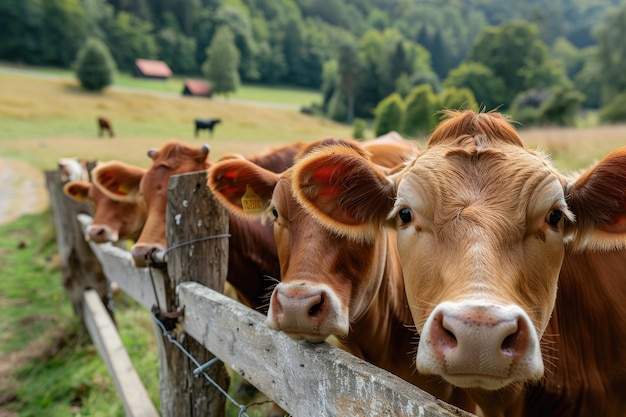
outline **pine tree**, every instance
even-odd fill
[[[209,46],[206,51],[208,58],[202,68],[205,75],[212,84],[213,93],[228,95],[228,93],[235,92],[239,86],[240,80],[238,69],[240,57],[240,53],[235,44],[233,32],[226,26],[221,26],[217,30]]]
[[[101,41],[95,38],[89,38],[78,52],[74,67],[78,80],[83,88],[90,91],[99,91],[113,83],[113,78],[116,71],[116,65],[106,45]]]

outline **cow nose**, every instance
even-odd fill
[[[103,225],[90,225],[87,230],[87,235],[88,239],[96,243],[100,243],[113,242],[117,241],[117,235],[112,232],[107,226]]]
[[[439,312],[434,319],[431,328],[432,336],[437,342],[437,348],[450,359],[468,354],[468,349],[479,348],[483,354],[498,357],[505,359],[523,356],[528,344],[523,337],[525,325],[519,317],[501,318],[494,317],[481,311],[472,311],[462,315],[447,315],[443,312]]]
[[[530,320],[521,308],[516,306],[502,307],[496,306],[440,305],[433,311],[422,332],[416,362],[419,372],[440,374],[457,386],[481,386],[487,389],[497,389],[500,383],[504,384],[520,378],[537,379],[543,372],[543,365],[536,335]]]
[[[297,339],[304,338],[312,342],[320,342],[324,340],[334,331],[344,332],[338,328],[343,327],[342,313],[335,296],[327,287],[302,284],[291,284],[281,283],[275,288],[270,301],[270,309],[268,313],[268,326],[276,330],[280,330]]]

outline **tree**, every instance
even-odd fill
[[[79,0],[47,0],[42,2],[44,16],[40,43],[42,58],[42,62],[46,64],[64,67],[70,66],[86,37],[86,32],[85,15],[84,10]]]
[[[142,20],[127,12],[119,12],[116,16],[113,25],[108,31],[108,44],[117,65],[121,70],[130,71],[134,68],[134,63],[137,58],[144,58],[153,59],[157,58],[158,52],[158,47],[153,33],[153,24]]]
[[[481,109],[490,110],[496,109],[505,103],[507,89],[502,79],[494,75],[493,71],[482,64],[475,62],[464,62],[458,67],[450,71],[449,75],[444,81],[444,88],[467,88],[472,92],[478,105]]]
[[[115,71],[116,71],[115,63],[106,45],[101,41],[95,38],[89,38],[84,45],[79,51],[75,63],[75,69],[76,75],[82,87],[87,90],[92,91],[99,91],[112,84]]]
[[[469,59],[473,62],[481,63],[492,71],[495,77],[501,79],[506,87],[504,101],[505,107],[510,106],[512,100],[518,93],[538,86],[537,81],[552,83],[550,79],[546,80],[545,72],[552,68],[545,66],[548,59],[548,47],[539,37],[538,30],[535,25],[519,21],[513,21],[498,27],[487,27],[477,38],[469,54]]]
[[[608,103],[612,101],[614,97],[622,93],[626,92],[626,61],[626,42],[623,41],[626,37],[626,2],[622,2],[622,5],[607,15],[605,19],[594,34],[598,42],[596,58],[601,69],[602,95],[603,103]]]
[[[449,87],[444,89],[440,95],[439,101],[442,108],[449,109],[467,109],[478,110],[475,98],[471,90],[464,88]]]
[[[346,94],[347,98],[347,122],[351,124],[354,117],[354,105],[355,89],[357,82],[357,75],[359,72],[360,64],[357,50],[355,44],[351,43],[343,43],[339,49],[338,68],[340,79],[340,83]]]
[[[239,86],[240,82],[238,70],[240,55],[234,41],[234,36],[231,30],[225,26],[221,26],[217,30],[213,39],[210,45],[207,49],[207,60],[203,65],[203,72],[212,84],[213,93],[227,95],[232,92],[236,91]]]
[[[412,89],[406,100],[406,104],[405,115],[403,123],[402,132],[408,135],[415,136],[419,134],[425,134],[431,130],[436,124],[436,113],[439,107],[438,97],[434,94],[432,87],[428,84],[423,84]]]
[[[380,102],[375,111],[375,117],[374,126],[375,136],[381,136],[391,131],[401,131],[402,127],[402,121],[404,117],[405,106],[401,96],[395,92]]]

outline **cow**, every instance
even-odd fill
[[[208,160],[209,146],[193,147],[178,141],[168,141],[159,150],[152,149],[147,153],[153,161],[153,165],[144,172],[132,172],[120,165],[101,168],[94,172],[93,182],[105,191],[111,198],[127,201],[143,199],[147,210],[147,217],[142,232],[131,249],[136,267],[147,267],[149,258],[153,252],[166,249],[165,222],[168,180],[172,175],[191,172],[208,170],[212,163]],[[229,220],[230,239],[227,280],[236,290],[240,300],[250,307],[263,311],[269,287],[275,284],[280,272],[270,224],[254,224],[232,217]],[[250,157],[252,161],[271,170],[282,171],[291,166],[294,157],[303,147],[304,143],[295,143]]]
[[[131,249],[136,267],[147,267],[151,252],[166,249],[165,221],[168,181],[172,175],[191,172],[208,170],[212,163],[208,160],[209,146],[191,147],[179,141],[168,141],[158,150],[154,149],[148,150],[148,155],[153,161],[152,166],[142,174],[129,172],[121,166],[112,166],[95,171],[93,178],[94,183],[106,190],[111,197],[131,201],[143,198],[148,214],[143,231]],[[229,221],[229,250],[227,280],[235,290],[238,298],[246,305],[263,313],[267,308],[267,295],[280,276],[279,264],[270,224],[252,223],[230,216]],[[251,161],[276,172],[281,172],[291,166],[295,156],[306,144],[297,142],[249,157]],[[282,416],[283,412],[274,403],[270,408],[269,415]],[[224,158],[244,158],[236,154],[230,154]]]
[[[195,137],[198,137],[200,130],[207,129],[209,132],[211,137],[213,137],[213,131],[215,126],[219,123],[221,123],[221,119],[217,118],[209,119],[199,119],[194,119],[195,127]]]
[[[107,191],[90,182],[75,180],[64,184],[63,191],[67,196],[81,202],[92,202],[94,211],[92,224],[88,226],[85,232],[87,240],[97,243],[117,242],[123,240],[129,240],[134,241],[138,239],[143,228],[147,215],[145,203],[140,199],[119,200],[119,198],[111,198]],[[101,170],[109,170],[113,166],[123,166],[126,171],[142,176],[146,169],[125,164],[118,161],[110,161],[105,163],[100,163],[92,170],[93,176],[98,176]]]
[[[97,121],[98,125],[98,129],[99,137],[102,137],[104,132],[108,133],[109,137],[112,138],[114,137],[114,133],[111,120],[107,118],[103,117],[98,117]]]
[[[470,111],[447,111],[445,120],[434,130],[424,150],[415,152],[402,169],[388,175],[357,153],[330,149],[310,155],[293,174],[293,185],[298,201],[335,232],[359,241],[372,236],[372,231],[382,226],[395,230],[409,304],[419,338],[415,362],[419,373],[437,376],[470,394],[486,417],[625,415],[626,353],[626,148],[619,148],[579,175],[564,175],[555,169],[546,154],[527,148],[508,118],[497,112],[477,113]]]
[[[285,333],[295,339],[304,339],[316,343],[326,340],[331,335],[337,337],[352,354],[383,368],[443,399],[469,411],[475,411],[474,405],[463,392],[437,378],[423,376],[415,372],[412,355],[415,332],[404,289],[401,267],[396,247],[395,232],[379,228],[372,232],[372,238],[354,241],[330,230],[302,208],[293,195],[292,177],[308,154],[334,145],[340,149],[347,149],[375,162],[390,163],[389,168],[403,162],[413,149],[415,142],[392,143],[386,152],[381,144],[374,141],[363,144],[353,141],[329,138],[313,143],[298,155],[294,166],[282,173],[274,173],[243,159],[221,160],[209,169],[208,184],[214,194],[234,216],[256,222],[269,217],[273,224],[275,240],[279,256],[281,280],[272,291],[267,319],[268,327]],[[377,153],[368,152],[370,145]],[[371,204],[364,199],[363,204]]]
[[[57,161],[57,165],[61,173],[61,181],[65,182],[68,181],[80,180],[85,181],[89,181],[89,170],[87,165],[89,161],[83,159],[75,158],[66,158],[59,158]]]

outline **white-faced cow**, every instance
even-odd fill
[[[120,240],[138,240],[147,217],[146,207],[143,200],[130,197],[126,199],[119,195],[112,196],[109,190],[103,189],[91,182],[76,180],[65,184],[63,190],[66,195],[80,202],[91,202],[94,208],[93,223],[86,228],[86,238],[96,243],[116,242]],[[129,165],[116,161],[111,161],[97,165],[92,172],[95,177],[100,170],[109,170],[113,166],[123,166],[125,170],[139,176],[143,175],[145,169]]]
[[[87,160],[75,158],[59,158],[57,162],[58,167],[61,172],[61,179],[63,182],[68,181],[73,181],[78,180],[85,181],[89,181],[89,171],[87,166],[88,162]]]
[[[626,255],[626,147],[615,151],[581,175],[570,177],[557,172],[545,155],[527,148],[512,125],[499,113],[450,112],[430,138],[426,149],[415,154],[401,171],[387,176],[359,153],[328,149],[314,154],[302,161],[292,180],[299,202],[337,232],[361,242],[382,224],[397,230],[398,246],[409,303],[420,339],[416,359],[419,373],[437,375],[471,395],[486,416],[626,416]]]
[[[299,155],[293,167],[282,173],[273,173],[243,159],[232,159],[219,161],[209,171],[209,186],[213,192],[235,216],[257,222],[266,216],[272,220],[281,269],[281,280],[272,293],[268,315],[268,327],[282,331],[294,338],[320,342],[332,335],[337,337],[352,353],[417,385],[435,395],[470,411],[475,409],[465,394],[436,377],[425,377],[414,370],[413,357],[415,332],[406,297],[396,245],[395,232],[379,228],[370,228],[368,236],[357,240],[350,239],[328,228],[311,215],[297,202],[293,193],[292,180],[309,153],[335,145],[338,152],[353,152],[364,158],[394,166],[411,154],[415,142],[405,141],[385,145],[372,141],[362,144],[345,140],[326,139],[313,144]],[[360,203],[367,205],[377,202],[365,199]],[[349,183],[352,178],[346,177],[340,181]],[[374,145],[372,154],[368,151],[369,145]]]

